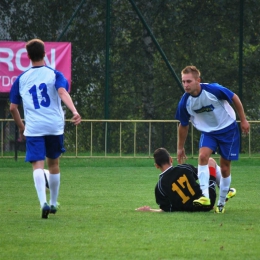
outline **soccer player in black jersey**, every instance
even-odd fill
[[[209,211],[213,209],[215,203],[216,197],[216,169],[217,165],[214,159],[210,157],[209,164],[210,175],[209,186],[209,193],[211,204],[207,206],[197,206],[193,204],[194,200],[202,196],[202,192],[200,186],[197,182],[198,178],[197,173],[197,168],[189,164],[181,164],[176,166],[172,166],[172,159],[168,151],[164,148],[158,148],[154,153],[154,159],[156,168],[160,169],[162,173],[160,174],[158,183],[156,185],[155,190],[155,194],[156,202],[159,206],[159,209],[153,209],[148,206],[144,206],[136,209],[136,210],[141,211],[167,212],[182,211]]]

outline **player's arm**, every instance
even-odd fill
[[[18,109],[18,105],[13,103],[11,103],[10,106],[10,113],[11,113],[14,120],[19,130],[20,136],[20,137],[24,139],[24,135],[23,135],[25,128],[25,126],[22,120]]]
[[[72,113],[73,114],[72,121],[75,125],[78,125],[81,121],[81,117],[77,111],[71,98],[71,97],[65,88],[61,87],[58,89],[58,93],[60,97],[63,102],[68,108]]]
[[[241,125],[242,133],[246,133],[247,134],[249,132],[250,126],[247,120],[245,115],[243,106],[239,98],[235,93],[232,99],[234,106],[239,116],[241,123]]]
[[[140,207],[134,210],[139,211],[143,211],[158,212],[165,212],[161,209],[153,209],[149,206],[144,206]]]
[[[178,163],[182,164],[186,158],[186,156],[184,147],[188,133],[189,127],[189,125],[185,126],[183,126],[180,124],[179,123],[178,132],[178,136],[177,153],[177,157]]]

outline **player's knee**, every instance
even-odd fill
[[[230,173],[230,167],[229,167],[225,165],[221,166],[221,171],[222,177],[225,177],[223,178],[228,177],[229,177]]]
[[[208,164],[209,162],[209,156],[208,155],[204,153],[200,153],[199,156],[199,164],[204,165]]]
[[[209,167],[213,167],[216,168],[216,162],[213,158],[209,158],[208,165]]]

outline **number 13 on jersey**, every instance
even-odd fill
[[[35,110],[40,108],[40,106],[47,107],[50,105],[50,98],[47,92],[47,87],[45,83],[41,83],[38,88],[41,94],[42,98],[40,102],[39,104],[39,102],[37,94],[37,89],[36,85],[34,85],[30,88],[29,93],[31,94]]]

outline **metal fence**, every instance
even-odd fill
[[[178,120],[83,120],[79,126],[75,126],[66,119],[65,128],[65,144],[66,152],[62,156],[68,158],[151,158],[155,149],[159,147],[164,147],[170,152],[173,157],[176,157],[177,144]],[[24,158],[25,154],[25,142],[19,138],[18,129],[12,119],[0,119],[0,133],[1,135],[0,158]],[[241,157],[250,158],[260,158],[260,121],[250,121],[251,127],[250,133],[247,136],[241,135]],[[186,153],[190,158],[196,158],[198,155],[198,145],[200,133],[190,124],[190,131],[185,145]]]

